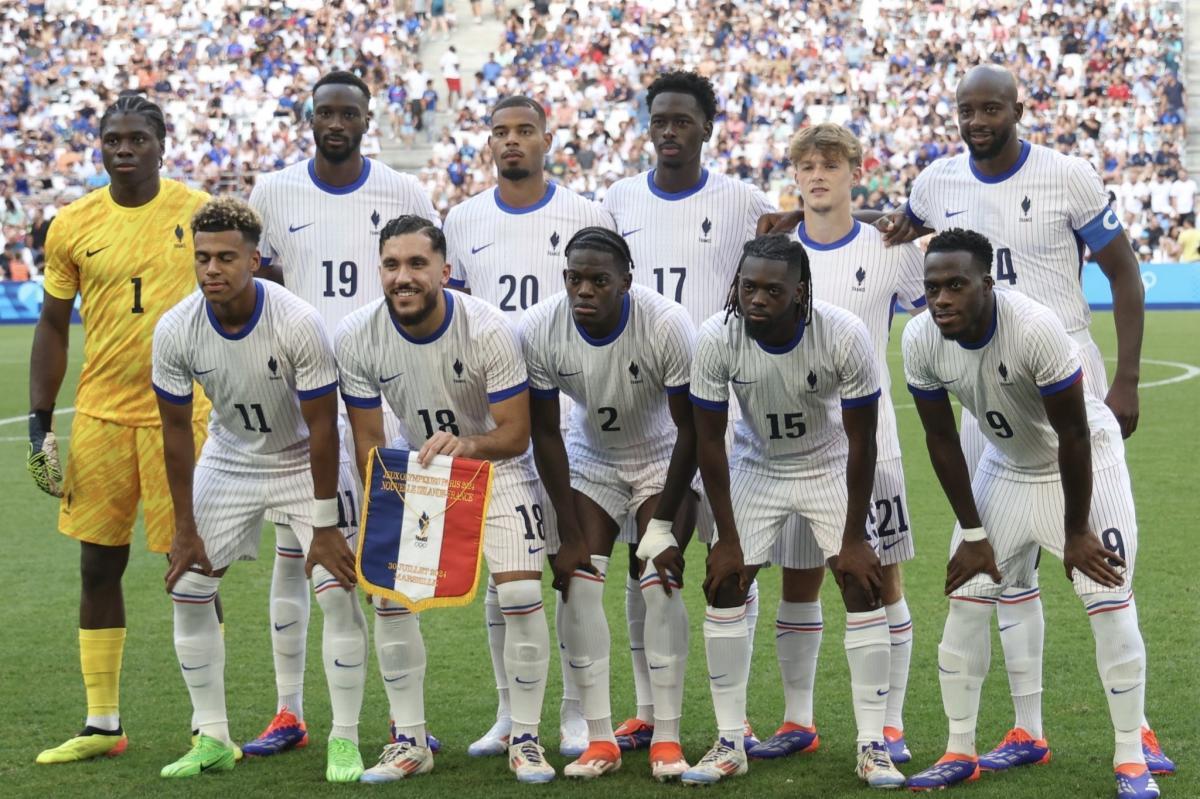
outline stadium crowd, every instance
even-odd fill
[[[500,96],[524,91],[547,106],[555,141],[547,166],[558,181],[597,199],[612,182],[651,165],[646,86],[664,68],[692,68],[712,78],[722,104],[707,155],[710,167],[755,182],[783,209],[796,203],[786,164],[787,139],[798,126],[827,120],[849,126],[862,139],[868,155],[854,201],[862,208],[881,208],[901,203],[921,167],[958,149],[952,92],[965,67],[980,60],[998,61],[1016,72],[1025,90],[1024,136],[1088,158],[1101,174],[1143,261],[1200,260],[1200,235],[1195,226],[1196,183],[1181,165],[1185,126],[1180,3],[1133,0],[1112,7],[1080,2],[993,3],[967,12],[948,5],[895,0],[796,2],[789,0],[597,0],[532,4],[508,11],[502,38],[478,74],[460,77],[452,51],[436,65],[421,65],[421,43],[432,32],[446,34],[454,4],[421,0],[261,3],[201,0],[148,3],[34,0],[7,6],[0,27],[0,56],[7,65],[0,102],[0,162],[6,266],[16,258],[35,265],[46,225],[57,207],[105,181],[96,141],[98,114],[121,90],[139,89],[164,107],[170,129],[164,173],[211,190],[249,189],[255,176],[311,155],[311,139],[302,123],[308,92],[322,70],[343,66],[361,73],[375,91],[377,123],[364,141],[364,153],[379,154],[382,136],[405,142],[432,142],[432,157],[420,175],[440,212],[495,181],[488,154],[486,109]],[[458,0],[464,18],[482,5]]]

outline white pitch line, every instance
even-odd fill
[[[28,419],[28,414],[23,414],[23,415],[0,419],[0,426],[18,423]],[[54,412],[57,414],[70,414],[74,412],[76,408],[70,407],[59,409]]]

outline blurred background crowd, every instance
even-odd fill
[[[1142,261],[1200,260],[1195,219],[1196,185],[1181,161],[1186,132],[1182,12],[1178,2],[1131,0],[1113,4],[1035,0],[962,5],[894,0],[577,0],[570,2],[470,0],[157,0],[3,0],[0,27],[0,183],[4,271],[12,278],[36,269],[49,220],[64,203],[106,182],[97,145],[99,114],[122,90],[139,89],[164,108],[170,131],[164,173],[210,190],[247,193],[256,176],[312,155],[305,115],[312,83],[330,68],[354,68],[374,89],[375,124],[363,143],[364,153],[384,157],[398,149],[422,152],[419,174],[440,212],[495,181],[486,144],[489,106],[502,95],[525,92],[544,102],[555,141],[546,166],[557,181],[598,200],[614,180],[651,167],[646,88],[659,70],[689,68],[712,78],[720,109],[706,153],[707,167],[756,183],[783,209],[795,204],[786,158],[787,139],[801,125],[829,120],[852,128],[865,146],[864,176],[854,201],[866,209],[901,204],[915,175],[932,160],[961,150],[954,119],[954,87],[967,66],[985,59],[1006,65],[1017,74],[1025,105],[1022,133],[1027,139],[1087,158],[1101,174]],[[476,70],[464,70],[456,45],[428,63],[422,60],[431,41],[454,41],[484,16],[502,21],[502,32]]]

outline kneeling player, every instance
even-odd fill
[[[488,508],[484,552],[507,624],[504,658],[511,699],[512,731],[508,749],[510,767],[521,782],[548,782],[556,776],[539,743],[538,730],[549,660],[549,641],[540,583],[545,544],[536,474],[529,450],[529,413],[526,369],[517,337],[502,313],[480,299],[442,288],[449,275],[444,235],[432,222],[416,216],[402,216],[387,223],[380,234],[381,278],[385,297],[347,316],[334,336],[343,396],[348,410],[360,472],[365,475],[366,458],[373,447],[386,445],[381,407],[385,398],[399,420],[406,442],[423,442],[418,458],[423,464],[438,453],[493,461],[493,491]],[[417,617],[395,602],[375,600],[376,649],[395,728],[395,742],[385,747],[378,763],[362,776],[366,782],[388,782],[431,771],[434,764],[425,729],[423,682],[427,658]]]
[[[712,317],[701,327],[691,379],[700,472],[716,519],[718,540],[709,554],[705,591],[708,602],[704,633],[711,687],[720,739],[700,763],[682,776],[685,783],[702,784],[747,772],[743,730],[750,651],[745,618],[746,585],[767,560],[786,520],[797,514],[804,518],[837,578],[847,610],[846,646],[858,733],[857,775],[873,787],[894,788],[905,782],[890,758],[883,734],[890,654],[887,616],[880,599],[881,569],[868,516],[876,456],[876,409],[880,392],[872,343],[865,325],[850,313],[811,298],[809,263],[803,246],[780,235],[758,237],[746,244],[726,310]],[[724,444],[731,385],[744,414],[736,435],[731,472]]]
[[[695,472],[694,427],[687,397],[694,331],[685,308],[642,286],[631,285],[631,257],[623,237],[605,228],[580,229],[567,245],[566,291],[537,304],[523,319],[523,343],[531,384],[534,452],[546,490],[555,505],[562,544],[554,560],[555,584],[564,597],[566,658],[579,686],[589,739],[589,748],[563,771],[567,777],[594,778],[619,768],[622,759],[612,727],[609,693],[610,639],[602,601],[604,582],[613,546],[630,513],[636,517],[640,537],[651,523],[666,532],[658,553],[662,567],[646,570],[640,585],[647,605],[645,647],[650,670],[656,722],[650,757],[653,776],[662,781],[679,776],[688,768],[680,747],[679,732],[688,641],[687,616],[681,597],[682,565],[671,522],[690,532],[695,518],[695,495],[688,489]],[[563,444],[558,397],[560,390],[574,400],[567,444]]]
[[[162,770],[163,777],[184,777],[233,768],[235,753],[230,737],[224,697],[225,648],[213,602],[221,579],[232,561],[256,557],[264,513],[270,508],[286,516],[308,555],[310,576],[325,617],[323,650],[333,712],[325,778],[332,782],[356,782],[364,769],[357,745],[357,726],[363,691],[367,639],[366,622],[356,598],[353,553],[338,529],[339,454],[336,393],[337,371],[325,326],[314,309],[277,284],[254,280],[261,223],[256,213],[239,200],[224,198],[208,202],[193,218],[196,274],[202,290],[172,308],[156,326],[153,347],[153,381],[162,417],[165,458],[176,523],[166,581],[174,606],[175,647],[194,708],[193,727],[199,731],[191,752]],[[191,415],[193,375],[214,404],[210,433],[198,463],[193,466]],[[347,465],[340,486],[351,491],[354,476]]]
[[[1017,292],[993,292],[991,243],[980,234],[953,228],[934,237],[927,250],[924,281],[930,312],[909,322],[904,332],[903,347],[906,376],[924,427],[931,461],[958,520],[945,585],[951,600],[938,657],[943,703],[950,720],[947,752],[935,765],[908,780],[914,791],[940,788],[979,777],[975,735],[980,693],[990,659],[989,619],[1002,592],[1029,585],[1033,577],[1032,551],[1040,546],[1060,557],[1089,616],[1096,641],[1097,661],[1116,736],[1115,766],[1118,798],[1152,799],[1160,793],[1145,764],[1141,739],[1146,654],[1131,601],[1137,526],[1120,428],[1111,411],[1097,398],[1084,392],[1079,348],[1051,310]],[[972,484],[960,444],[948,392],[973,414],[988,442]]]

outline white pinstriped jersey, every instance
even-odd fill
[[[379,275],[379,232],[389,220],[408,213],[422,216],[437,224],[440,218],[416,177],[395,171],[382,163],[366,158],[359,179],[346,187],[334,187],[323,183],[316,177],[314,160],[310,159],[258,178],[249,201],[265,221],[259,249],[265,261],[279,261],[286,288],[317,308],[331,332],[347,314],[383,297]]]
[[[527,389],[527,373],[520,345],[513,328],[500,312],[481,299],[444,289],[446,315],[440,328],[424,339],[410,338],[393,319],[385,299],[352,313],[340,325],[334,336],[343,398],[350,407],[379,407],[384,398],[399,420],[404,439],[416,448],[441,429],[463,436],[483,435],[497,427],[489,407]],[[533,478],[532,456],[528,452],[516,458],[494,462],[496,480]]]
[[[938,231],[954,227],[970,229],[987,236],[994,249],[994,275],[997,286],[1015,289],[1049,306],[1072,334],[1088,327],[1091,315],[1081,287],[1084,244],[1095,253],[1123,231],[1098,174],[1088,161],[1022,140],[1020,158],[1010,172],[993,177],[979,174],[967,153],[935,161],[916,178],[905,210],[915,221]]]
[[[971,345],[945,339],[928,313],[909,321],[902,336],[905,371],[910,390],[919,398],[938,399],[951,392],[974,417],[987,442],[979,468],[988,472],[990,463],[1035,481],[1059,479],[1058,438],[1046,415],[1042,398],[1064,390],[1083,378],[1078,345],[1066,332],[1062,323],[1050,309],[1016,292],[995,292],[995,309],[992,323],[984,339]],[[1111,412],[1100,399],[1084,392],[1088,422],[1091,432],[1093,469],[1123,460],[1120,428]]]
[[[871,337],[882,394],[878,410],[877,437],[878,460],[882,461],[901,457],[895,412],[890,394],[890,375],[887,364],[887,349],[895,304],[911,309],[925,307],[922,252],[915,244],[886,247],[881,233],[870,225],[864,225],[855,220],[850,233],[838,241],[821,245],[808,237],[802,223],[794,235],[804,246],[810,259],[813,297],[852,312],[866,325]]]
[[[606,461],[642,461],[669,458],[676,437],[666,395],[687,392],[695,335],[690,318],[683,307],[644,287],[633,285],[625,298],[618,328],[604,339],[594,339],[575,323],[565,291],[544,300],[526,313],[522,323],[522,339],[533,395],[553,396],[562,391],[574,400],[567,441],[568,449],[585,448]]]
[[[558,184],[549,181],[542,201],[526,208],[514,208],[502,202],[498,187],[479,193],[451,209],[446,218],[447,260],[452,265],[451,286],[469,288],[473,296],[480,297],[507,314],[515,321],[539,300],[564,289],[563,272],[566,266],[565,247],[579,229],[594,226],[615,230],[613,220],[599,205]]]
[[[154,333],[152,383],[160,398],[183,404],[191,401],[193,379],[201,385],[214,406],[201,460],[209,466],[228,470],[285,471],[307,468],[309,432],[300,409],[300,400],[321,397],[337,388],[337,368],[326,328],[314,308],[275,283],[254,280],[257,298],[254,314],[240,332],[231,335],[222,328],[201,292],[194,293],[163,315]]]
[[[841,409],[877,402],[880,390],[870,334],[863,323],[851,313],[821,301],[813,301],[811,325],[800,325],[792,342],[779,347],[768,347],[747,336],[742,318],[731,316],[726,323],[724,310],[706,321],[699,333],[690,389],[692,402],[706,409],[722,410],[728,407],[731,384],[743,414],[736,426],[733,460],[740,467],[823,474],[847,458],[848,444],[841,418]]]
[[[627,241],[634,261],[633,280],[685,306],[697,327],[723,307],[745,242],[754,238],[757,221],[762,215],[775,210],[760,189],[729,176],[702,170],[700,182],[693,188],[670,195],[653,185],[654,169],[612,184],[602,202],[617,223],[619,232]]]

